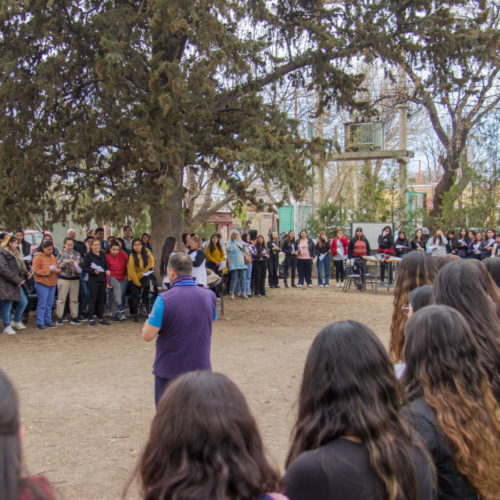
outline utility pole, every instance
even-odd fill
[[[408,179],[407,166],[408,158],[398,158],[399,170],[399,222],[400,228],[405,227],[408,222],[407,216],[408,196]],[[399,150],[407,150],[407,117],[409,108],[406,98],[406,88],[405,75],[403,69],[399,68],[399,84],[401,95],[404,99],[397,107],[399,111]]]

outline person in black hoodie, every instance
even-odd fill
[[[279,256],[280,250],[277,232],[272,232],[271,239],[267,242],[267,246],[269,257],[267,262],[268,272],[269,288],[279,288]]]
[[[284,241],[282,246],[282,250],[285,254],[284,267],[284,284],[285,288],[288,288],[288,284],[287,282],[289,269],[291,268],[291,286],[295,288],[295,278],[297,266],[297,256],[298,254],[297,243],[295,239],[295,234],[292,229],[288,234]]]
[[[110,273],[107,269],[107,263],[104,252],[101,251],[101,240],[96,238],[91,242],[90,250],[85,256],[83,263],[83,271],[89,274],[88,275],[89,305],[88,303],[89,326],[96,326],[95,315],[97,314],[100,325],[108,326],[110,324],[104,318],[104,311],[106,299],[106,293],[107,277]]]
[[[254,296],[266,296],[265,287],[265,283],[267,262],[266,262],[269,256],[265,243],[263,235],[258,235],[255,244],[256,252],[253,256],[252,259],[254,274]]]
[[[389,258],[395,255],[394,246],[394,240],[392,235],[392,231],[390,226],[385,226],[382,232],[378,238],[378,247],[377,252],[381,255],[382,259],[380,262],[380,276],[381,282],[384,282],[385,271],[387,264],[384,259]],[[389,271],[389,275],[388,279],[390,284],[392,284],[392,265],[390,262],[388,265]]]
[[[394,249],[396,256],[401,258],[403,257],[412,250],[410,241],[408,240],[404,231],[399,231],[398,236],[394,243]]]
[[[406,321],[404,354],[406,369],[404,379],[410,406],[404,410],[408,420],[427,444],[436,465],[438,480],[438,500],[452,499],[475,500],[482,498],[499,498],[500,488],[500,432],[499,407],[481,365],[477,344],[467,323],[460,313],[450,307],[431,305],[418,310]]]

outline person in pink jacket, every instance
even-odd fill
[[[341,287],[344,279],[344,263],[347,258],[348,254],[348,249],[349,241],[345,235],[343,230],[339,229],[336,236],[331,243],[331,249],[333,257],[335,268],[336,287]]]

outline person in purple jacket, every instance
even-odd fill
[[[192,277],[192,263],[190,257],[183,253],[171,254],[168,262],[167,271],[171,287],[168,291],[162,293],[156,299],[149,317],[142,327],[142,338],[148,342],[157,338],[155,359],[153,366],[153,373],[155,377],[155,403],[157,407],[165,389],[172,380],[184,373],[196,370],[211,370],[210,352],[211,348],[212,323],[217,317],[216,295],[210,290],[198,286]]]

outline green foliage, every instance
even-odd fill
[[[338,229],[343,229],[345,232],[349,225],[349,214],[341,207],[329,202],[318,205],[318,207],[315,214],[311,214],[307,219],[306,228],[309,233],[314,237],[324,230],[330,239],[334,237]]]
[[[391,219],[390,204],[385,196],[385,192],[387,188],[386,182],[381,178],[373,175],[370,164],[364,164],[360,170],[360,178],[359,205],[353,212],[353,217],[358,220],[366,220],[374,222],[385,222]]]

